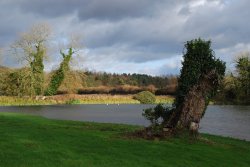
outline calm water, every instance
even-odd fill
[[[142,117],[142,113],[143,109],[150,107],[152,105],[56,105],[54,106],[27,106],[17,107],[13,106],[9,107],[0,107],[0,112],[14,112],[27,113],[31,114],[40,115],[47,118],[56,119],[68,120],[87,121],[93,122],[116,123],[129,124],[138,125],[142,125],[146,126],[150,123]],[[229,136],[235,138],[244,139],[250,141],[250,106],[216,106],[212,105],[208,107],[208,108],[204,117],[201,122],[200,128],[200,132],[202,132],[219,135],[225,136]]]

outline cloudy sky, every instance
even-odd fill
[[[79,53],[77,65],[81,68],[99,71],[122,73],[143,73],[155,75],[178,74],[181,64],[183,46],[185,41],[200,37],[207,40],[212,40],[212,46],[217,56],[227,62],[229,67],[233,63],[234,56],[243,51],[250,51],[250,24],[249,20],[250,16],[250,0],[0,0],[0,48],[4,48],[2,64],[10,66],[16,64],[10,59],[9,45],[15,41],[20,33],[26,31],[33,25],[42,22],[46,22],[50,24],[53,30],[54,41],[63,39],[66,34],[74,33],[82,36],[83,51]],[[50,69],[58,65],[59,54],[52,54],[51,58],[46,64],[46,69]]]

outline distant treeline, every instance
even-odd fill
[[[100,94],[104,93],[113,94],[135,94],[142,91],[147,90],[158,95],[174,95],[176,90],[177,84],[177,76],[172,75],[166,76],[152,76],[144,74],[114,74],[103,72],[105,73],[99,72],[94,72],[88,71],[86,72],[85,73],[84,88],[78,90],[79,95],[80,94]]]
[[[151,90],[160,89],[164,89],[172,87],[176,87],[177,83],[177,76],[172,75],[164,76],[152,76],[144,74],[120,74],[100,73],[87,71],[86,73],[85,71],[86,79],[86,87],[94,87],[103,86],[114,87],[128,85],[141,88],[146,87],[150,87],[147,89],[153,89]]]
[[[59,94],[75,93],[82,94],[135,94],[142,91],[147,90],[152,92],[158,95],[174,95],[176,90],[177,84],[177,76],[172,75],[166,76],[152,76],[144,74],[114,74],[104,72],[80,71],[75,71],[71,70],[66,74],[63,82],[56,93]],[[29,75],[27,68],[16,69],[12,69],[5,67],[0,67],[0,95],[13,96],[25,96],[30,94],[29,85],[30,83],[28,75]],[[45,73],[45,87],[47,87],[51,78],[55,72]]]
[[[72,93],[85,94],[135,94],[142,91],[147,90],[158,95],[174,95],[176,90],[177,84],[177,76],[172,75],[166,76],[152,76],[144,74],[120,74],[112,73],[114,74],[103,72],[99,72],[85,71],[87,72],[79,71],[71,71],[66,77],[64,82],[58,90],[58,94]],[[76,85],[73,88],[72,85]]]

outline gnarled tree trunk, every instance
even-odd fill
[[[168,127],[169,126],[176,129],[188,129],[192,131],[198,131],[199,124],[201,119],[205,112],[205,110],[208,104],[206,104],[206,99],[208,95],[209,92],[213,89],[214,81],[216,80],[217,76],[216,72],[217,71],[213,70],[207,74],[202,77],[199,83],[191,88],[187,94],[184,99],[184,101],[181,105],[177,107],[168,123]]]

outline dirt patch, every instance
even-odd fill
[[[146,128],[132,132],[127,133],[124,135],[126,138],[133,139],[137,139],[139,138],[149,140],[163,140],[168,139],[174,136],[174,135],[171,131],[165,132],[159,132],[161,133],[152,132],[154,131],[150,128]]]

